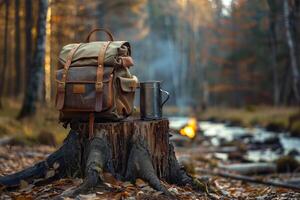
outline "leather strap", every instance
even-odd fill
[[[96,81],[95,85],[96,95],[95,101],[96,100],[95,106],[95,110],[96,112],[100,112],[102,110],[103,94],[102,95],[103,89],[103,82],[104,68],[104,64],[105,54],[108,47],[111,42],[112,41],[107,41],[100,50],[98,58],[98,65],[96,75]]]
[[[134,63],[132,57],[128,56],[124,57],[120,57],[121,63],[122,66],[128,68],[134,65]]]
[[[64,68],[61,81],[59,83],[58,81],[57,96],[56,108],[60,110],[63,109],[65,98],[65,92],[67,77],[69,68],[72,62],[72,59],[75,53],[79,47],[80,47],[81,43],[78,44],[77,43],[73,49],[72,49],[68,55],[66,62],[64,66]]]
[[[97,28],[93,30],[92,30],[88,35],[86,39],[87,44],[88,43],[90,42],[90,38],[93,33],[96,32],[101,31],[106,33],[110,41],[114,41],[114,38],[112,34],[108,29],[102,28]]]

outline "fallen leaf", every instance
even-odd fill
[[[94,200],[96,198],[96,194],[92,194],[82,195],[82,194],[78,196],[78,199],[81,200]]]
[[[144,193],[143,191],[139,191],[136,196],[139,197],[140,197],[145,194]]]
[[[103,173],[104,181],[104,182],[114,185],[119,185],[119,183],[117,179],[110,173]]]
[[[47,179],[54,176],[55,174],[55,170],[50,170],[48,171],[47,172],[45,178]]]
[[[153,196],[156,197],[164,193],[160,191],[158,191],[154,193]]]
[[[103,192],[96,192],[97,195],[103,195],[105,193]]]
[[[29,184],[27,184],[29,183],[24,180],[21,180],[20,183],[20,188],[23,189],[27,187],[28,187]]]
[[[155,190],[151,187],[149,186],[148,186],[144,187],[141,189],[146,192],[150,192]]]
[[[60,165],[59,163],[55,162],[53,165],[53,167],[54,169],[58,169]]]
[[[176,195],[180,194],[179,193],[177,188],[173,187],[172,187],[168,189],[168,191]]]
[[[128,186],[132,187],[134,185],[127,181],[125,182],[123,182],[122,186],[125,187],[130,187]]]
[[[135,185],[141,188],[142,187],[144,187],[148,185],[148,184],[143,181],[144,180],[137,178],[139,179],[136,179]]]

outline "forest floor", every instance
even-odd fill
[[[60,145],[67,134],[68,130],[64,129],[57,121],[58,113],[54,108],[46,108],[40,107],[36,116],[29,120],[19,121],[15,119],[20,108],[20,104],[13,102],[8,102],[6,107],[0,112],[0,175],[6,175],[23,169],[37,162],[42,160],[56,149]],[[218,158],[216,151],[207,151],[211,145],[205,138],[194,141],[184,138],[184,144],[176,145],[176,154],[179,160],[192,175],[199,178],[208,184],[202,189],[206,192],[196,192],[188,187],[180,187],[164,183],[168,190],[172,193],[179,199],[258,199],[262,200],[267,199],[300,199],[300,191],[258,184],[253,184],[248,182],[230,179],[204,173],[203,170],[207,170],[217,172],[221,169],[217,167],[223,164],[232,164],[244,162],[238,159],[226,160]],[[243,126],[253,126],[258,124],[264,127],[278,121],[288,124],[291,117],[298,114],[299,110],[296,108],[285,108],[271,109],[268,107],[250,107],[246,109],[209,109],[204,113],[200,113],[200,119],[208,120],[227,121]],[[108,186],[105,188],[97,188],[96,192],[91,194],[78,196],[76,199],[169,199],[161,193],[154,190],[139,179],[135,185],[128,182],[121,182],[114,179],[110,174],[105,174],[105,180]],[[21,183],[21,187],[17,190],[9,192],[5,191],[0,188],[0,199],[51,199],[67,190],[71,189],[81,183],[82,179],[63,179],[44,186],[39,186],[29,185],[25,182]],[[291,173],[270,173],[262,175],[250,176],[261,180],[267,180],[284,181],[300,177],[300,173],[294,171]],[[240,155],[230,155],[236,158]],[[236,147],[240,148],[239,143]]]
[[[217,170],[216,165],[222,161],[214,157],[212,153],[203,153],[205,148],[199,146],[195,147],[184,147],[176,148],[176,154],[179,160],[184,160],[188,162],[184,164],[189,172],[196,177],[200,177],[207,180],[208,185],[207,192],[196,192],[188,187],[180,187],[164,183],[168,190],[172,193],[179,199],[258,199],[262,200],[273,199],[300,199],[300,193],[292,190],[256,184],[251,184],[246,182],[227,179],[221,177],[209,175],[197,172],[200,169]],[[134,184],[127,182],[121,182],[114,179],[110,174],[105,174],[106,188],[97,188],[95,193],[84,195],[79,195],[76,199],[90,200],[93,199],[113,199],[117,200],[126,199],[130,200],[139,199],[172,199],[165,196],[160,192],[155,191],[144,182],[139,180]],[[43,145],[36,146],[0,146],[0,176],[21,170],[43,159],[56,149],[52,147]],[[25,182],[21,184],[21,187],[17,190],[9,192],[5,191],[0,192],[0,199],[17,199],[21,200],[38,199],[51,199],[80,184],[82,179],[63,179],[44,186],[39,186],[29,185]],[[261,179],[270,179],[279,178],[283,180],[292,176],[297,176],[297,174],[271,174],[266,176],[256,176]]]

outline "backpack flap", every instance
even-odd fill
[[[99,52],[107,42],[106,42],[100,41],[102,42],[97,42],[83,43],[73,56],[71,67],[82,66],[97,66],[98,64],[98,60]],[[109,45],[106,51],[104,59],[104,66],[120,66],[124,63],[119,61],[121,57],[127,58],[125,57],[130,57],[131,52],[130,51],[130,44],[126,41],[114,41],[109,43]],[[58,69],[63,68],[63,67],[66,62],[69,52],[78,44],[70,44],[65,46],[64,46],[61,51],[59,57],[59,62]]]

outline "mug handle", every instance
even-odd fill
[[[161,107],[163,107],[163,106],[168,100],[170,96],[169,92],[168,92],[164,90],[160,89],[161,92],[166,94],[167,96],[167,98],[162,102]]]

